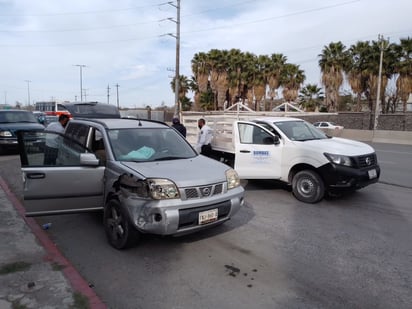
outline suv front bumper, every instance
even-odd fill
[[[121,197],[120,201],[126,208],[131,221],[140,232],[163,235],[178,235],[191,233],[200,230],[217,225],[230,219],[241,207],[244,203],[244,189],[240,186],[224,193],[206,198],[192,199],[186,200],[178,199],[162,200],[158,201],[154,200],[144,200],[131,196],[125,197]],[[217,218],[212,222],[204,224],[199,224],[199,213],[215,209],[217,209]]]

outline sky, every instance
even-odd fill
[[[0,0],[0,103],[25,105],[40,101],[97,101],[112,104],[119,102],[120,107],[136,108],[174,105],[174,94],[170,85],[176,63],[176,41],[177,2],[157,0],[73,0],[69,1],[53,0]],[[290,63],[299,64],[306,74],[305,84],[311,83],[321,86],[318,60],[323,48],[330,43],[340,41],[348,47],[358,41],[377,40],[379,34],[398,44],[400,38],[412,37],[412,0],[308,0],[256,0],[252,1],[238,0],[180,0],[180,75],[192,76],[191,61],[195,53],[206,52],[212,49],[229,50],[233,48],[259,55],[284,54]]]

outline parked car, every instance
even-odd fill
[[[44,130],[44,126],[40,124],[32,112],[23,110],[0,110],[0,154],[6,153],[8,151],[13,151],[17,150],[18,145],[16,132],[20,130]],[[31,139],[32,143],[34,141]]]
[[[44,112],[38,111],[34,111],[32,112],[38,121],[40,123],[44,125],[47,125],[45,124],[46,114]]]
[[[321,129],[333,129],[340,130],[344,129],[344,127],[336,124],[332,122],[328,122],[324,121],[325,122],[317,122],[313,123],[314,126]]]
[[[104,227],[109,243],[117,249],[124,249],[136,243],[142,233],[148,233],[164,235],[182,235],[218,225],[228,220],[240,209],[244,202],[244,190],[241,185],[237,173],[230,167],[222,163],[198,154],[186,140],[175,130],[162,122],[146,120],[120,118],[117,113],[111,118],[104,112],[105,118],[93,118],[92,108],[99,115],[99,103],[84,108],[78,104],[72,105],[79,113],[69,109],[74,118],[67,124],[64,134],[49,132],[38,133],[38,138],[45,140],[53,139],[61,141],[55,165],[44,165],[44,154],[32,150],[31,143],[26,132],[19,133],[20,154],[24,185],[24,199],[27,216],[58,215],[103,210]],[[80,112],[85,110],[89,111],[88,115]],[[107,112],[108,104],[103,105]]]

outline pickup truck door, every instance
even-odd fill
[[[235,168],[241,179],[276,179],[280,178],[281,165],[282,143],[274,144],[275,135],[263,127],[253,122],[241,121],[235,121],[233,129],[235,152]]]
[[[75,213],[103,209],[103,190],[104,166],[99,166],[95,155],[88,152],[86,148],[66,136],[56,133],[40,131],[36,132],[22,131],[18,133],[19,150],[23,180],[24,205],[26,210],[26,216],[36,216]],[[50,163],[50,148],[51,142],[58,146],[55,163]]]

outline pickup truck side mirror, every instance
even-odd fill
[[[272,136],[265,137],[263,140],[263,144],[270,145],[268,144],[273,144],[278,145],[280,143],[279,138],[276,134],[275,136],[272,137]]]

